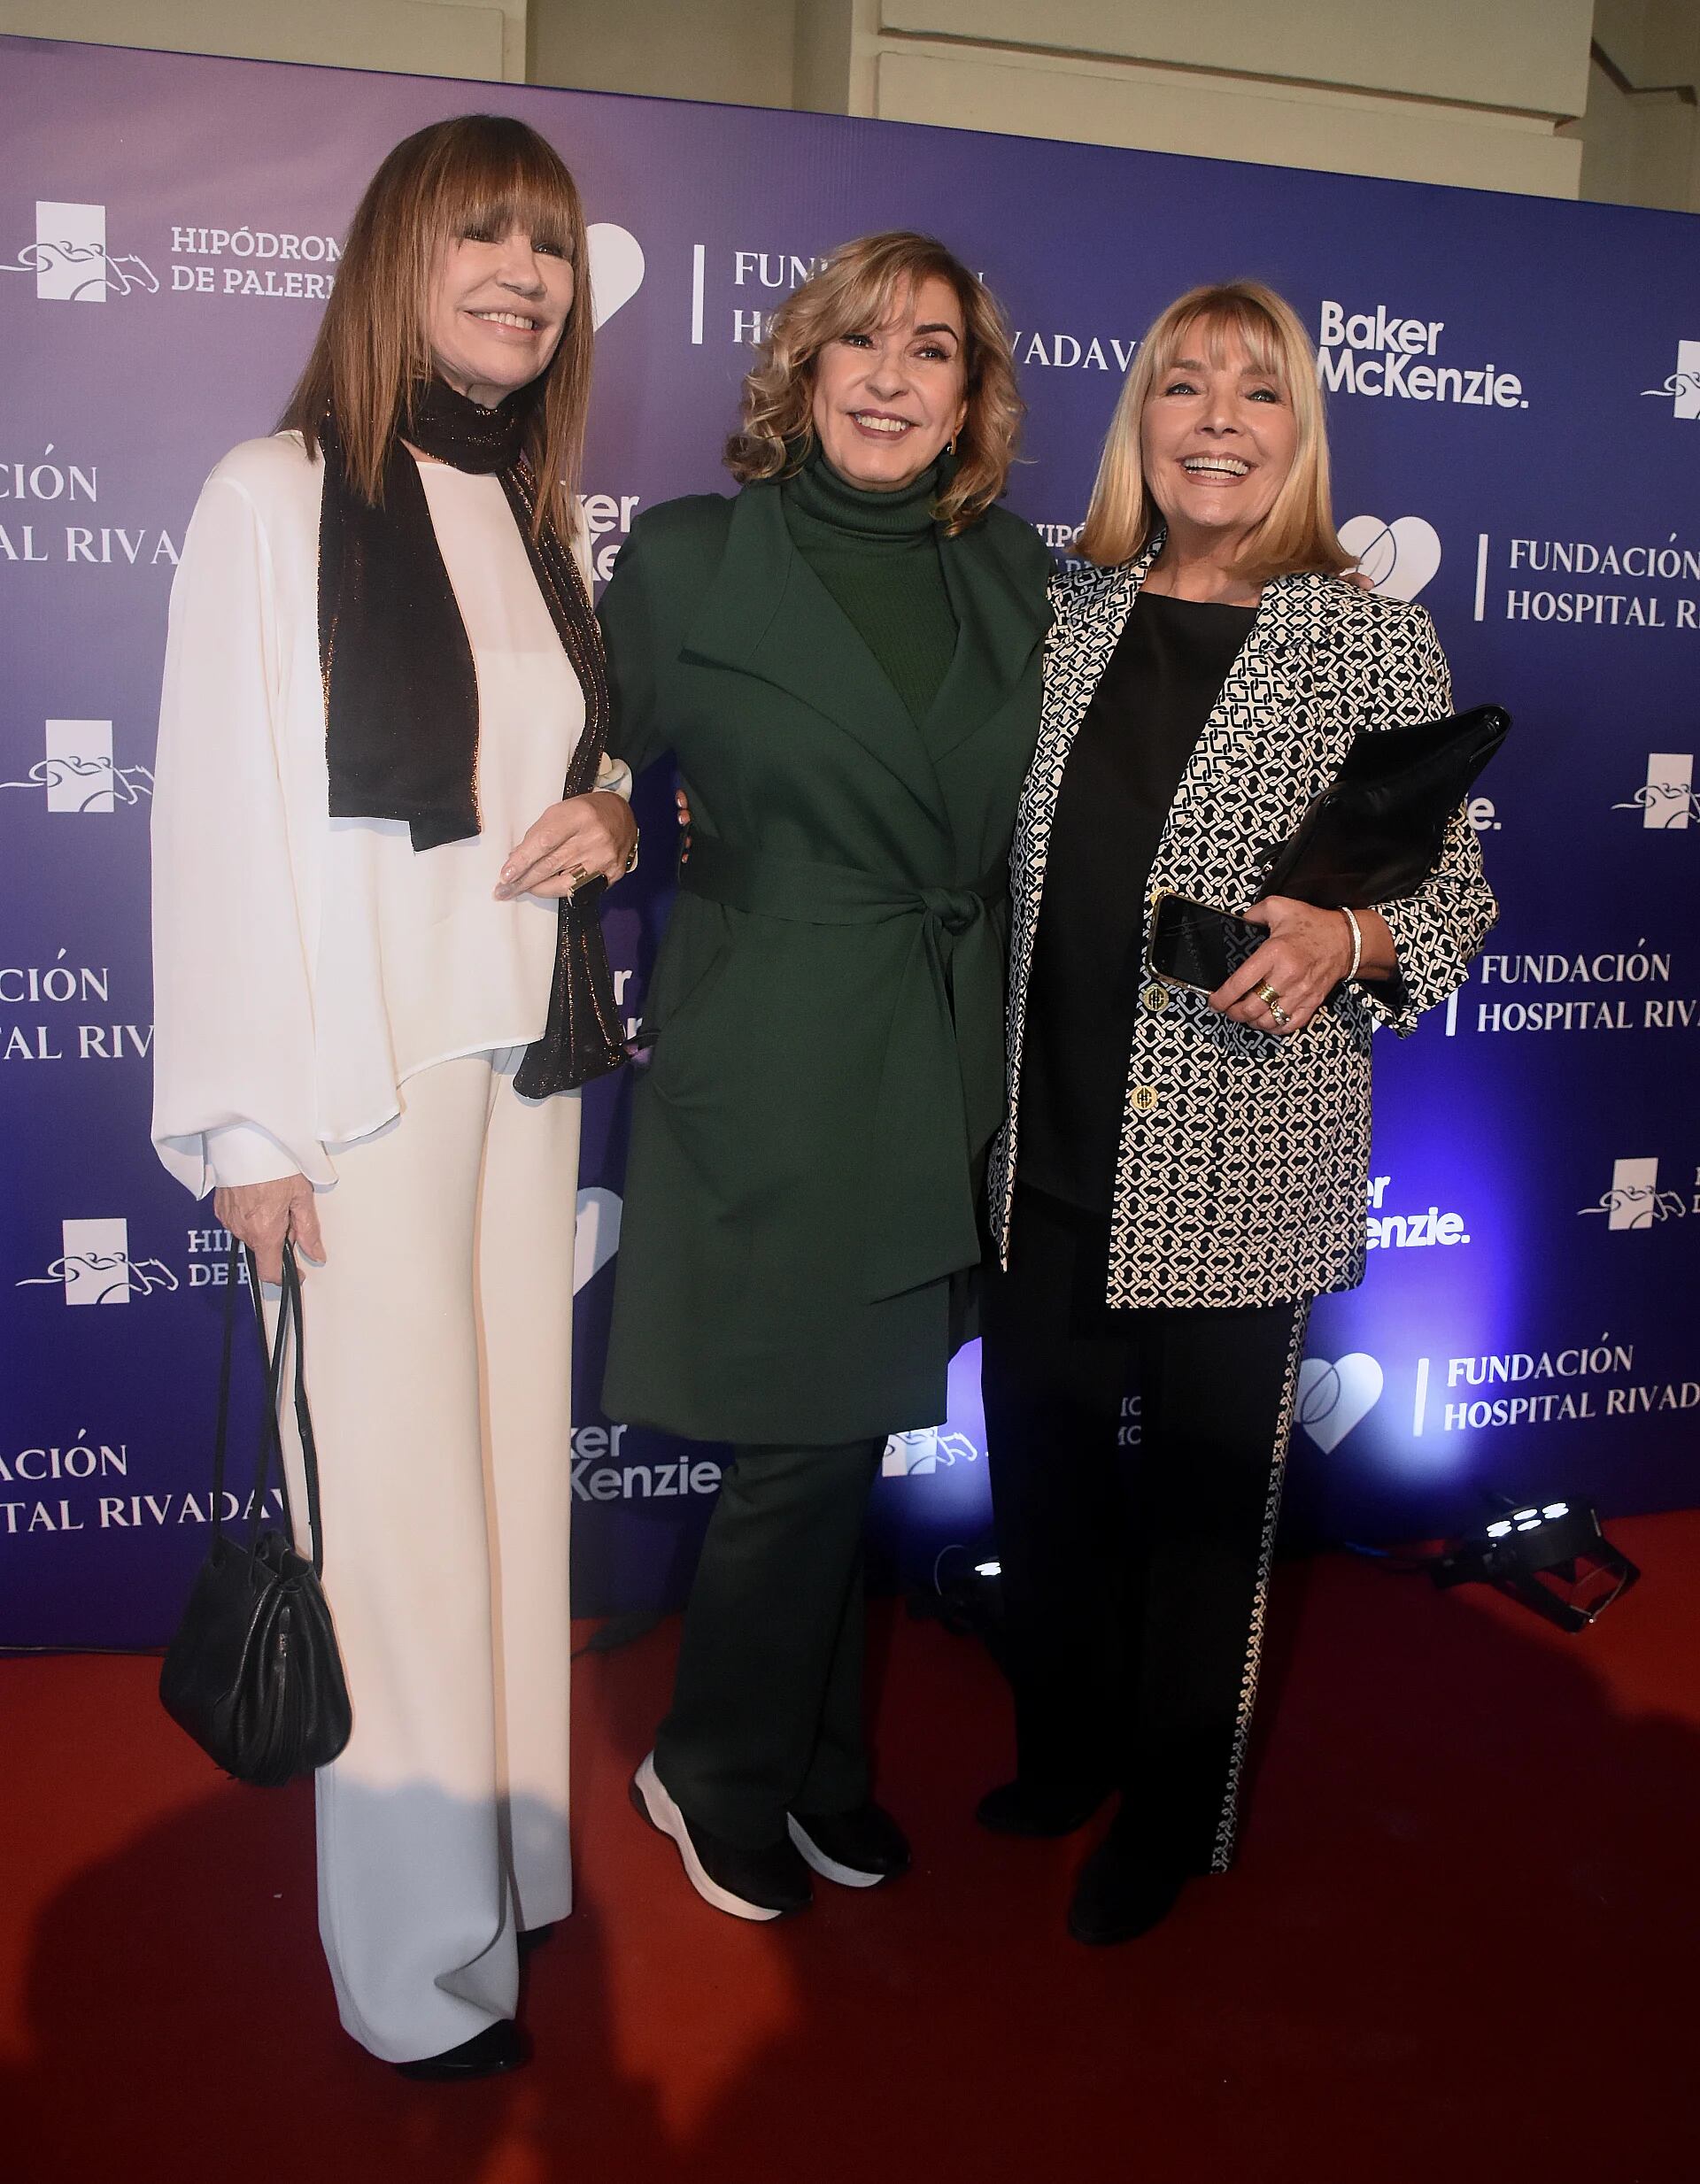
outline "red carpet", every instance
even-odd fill
[[[1262,1760],[1236,1871],[1193,1888],[1159,1933],[1120,1951],[1087,1953],[1061,1931],[1079,1844],[1008,1844],[971,1827],[972,1797],[1006,1770],[1006,1720],[997,1675],[977,1647],[885,1610],[877,1625],[881,1792],[913,1833],[918,1869],[896,1887],[860,1895],[825,1887],[809,1915],[772,1929],[735,1925],[688,1895],[670,1847],[637,1822],[625,1793],[665,1694],[675,1626],[578,1667],[578,1911],[534,1962],[526,2008],[539,2061],[515,2079],[457,2090],[407,2086],[341,2035],[314,1937],[310,1796],[224,1785],[156,1709],[149,1660],[0,1662],[0,1739],[8,1784],[0,1871],[0,2179],[26,2184],[838,2184],[838,2180],[1130,2179],[1150,2184],[1412,2184],[1428,2179],[1696,2184],[1696,1982],[1700,1979],[1700,1514],[1614,1525],[1646,1579],[1588,1635],[1567,1639],[1478,1590],[1448,1595],[1341,1558],[1280,1572]]]

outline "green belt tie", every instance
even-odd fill
[[[976,1166],[1003,1115],[1003,942],[991,912],[1008,892],[1005,866],[967,886],[926,886],[852,868],[739,852],[699,835],[680,876],[684,890],[742,913],[802,923],[843,926],[912,920],[915,934],[892,1002],[871,1134],[873,1160],[866,1254],[867,1294],[870,1301],[898,1294],[977,1263],[982,1252],[976,1213]]]

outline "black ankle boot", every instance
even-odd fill
[[[1090,1856],[1078,1874],[1068,1918],[1069,1932],[1078,1941],[1093,1947],[1112,1946],[1136,1938],[1157,1925],[1172,1910],[1187,1876],[1148,1852],[1120,1840],[1112,1833]]]
[[[1109,1793],[1107,1787],[1076,1784],[1055,1784],[1024,1781],[1019,1777],[986,1793],[977,1806],[976,1819],[992,1833],[1032,1838],[1057,1838],[1068,1835],[1085,1825],[1100,1808]]]

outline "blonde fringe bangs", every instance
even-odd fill
[[[1257,370],[1273,379],[1293,406],[1298,432],[1292,468],[1266,516],[1249,536],[1234,573],[1252,583],[1301,571],[1338,573],[1354,565],[1334,532],[1325,413],[1313,348],[1301,320],[1285,300],[1261,282],[1245,281],[1197,287],[1162,312],[1146,336],[1118,399],[1104,447],[1078,551],[1099,567],[1117,567],[1144,552],[1163,521],[1144,475],[1140,431],[1145,407],[1158,383],[1185,354],[1202,349],[1202,360],[1218,367],[1237,336]]]

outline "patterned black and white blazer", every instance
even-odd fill
[[[1379,1021],[1404,1034],[1458,985],[1496,914],[1474,835],[1461,811],[1452,819],[1441,866],[1415,895],[1379,907],[1396,944],[1402,988],[1355,986],[1337,992],[1301,1035],[1283,1040],[1215,1015],[1202,994],[1147,980],[1133,1040],[1112,1206],[1109,1301],[1123,1306],[1258,1306],[1356,1286],[1365,1269],[1372,1034]],[[1180,782],[1153,863],[1147,902],[1169,891],[1238,910],[1256,899],[1261,857],[1291,833],[1310,799],[1333,776],[1356,730],[1438,717],[1450,710],[1449,675],[1429,615],[1421,607],[1362,592],[1333,577],[1304,574],[1272,580]],[[1019,1158],[1021,1064],[1029,976],[1053,819],[1069,750],[1162,538],[1138,558],[1115,569],[1078,568],[1054,580],[1040,738],[1023,795],[1013,851],[1008,1119],[993,1152],[989,1198],[999,1256],[1007,1262],[1009,1216]]]

